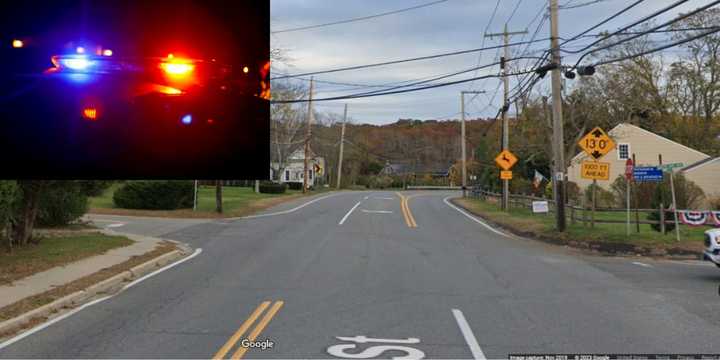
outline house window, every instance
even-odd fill
[[[313,170],[308,170],[309,178],[311,181],[313,177]]]
[[[289,170],[285,170],[285,180],[288,181],[290,180],[290,172]]]
[[[619,143],[618,146],[618,159],[621,160],[626,160],[630,158],[630,144],[628,143]]]

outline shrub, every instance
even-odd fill
[[[118,208],[136,209],[169,210],[192,207],[194,186],[192,181],[173,180],[161,181],[150,181],[144,180],[140,181],[128,181],[113,194],[113,201]]]
[[[678,209],[693,209],[699,206],[701,201],[704,197],[703,191],[695,184],[691,181],[686,179],[682,173],[674,173],[674,180],[676,199]],[[656,185],[655,190],[652,197],[651,208],[658,209],[662,200],[664,208],[671,208],[672,196],[670,182],[670,176],[666,173],[663,180],[664,181]],[[675,228],[674,221],[674,212],[665,212],[665,219],[673,222],[665,224],[666,231],[670,231]],[[655,211],[647,215],[648,220],[659,220],[660,216],[659,211]],[[660,224],[653,224],[652,227],[655,231],[661,231]]]
[[[82,183],[78,181],[54,181],[45,188],[40,197],[36,222],[40,226],[54,227],[66,225],[76,220],[86,213],[88,206],[88,196]]]
[[[613,207],[616,203],[616,198],[613,192],[606,190],[598,185],[596,187],[596,207],[603,208]],[[585,190],[584,197],[585,195],[585,202],[586,206],[591,207],[592,205],[592,190],[594,185],[590,184]]]
[[[79,180],[78,182],[80,185],[83,192],[88,196],[94,197],[102,195],[104,191],[108,189],[115,181],[109,180]]]
[[[287,186],[283,183],[264,182],[259,185],[259,189],[260,193],[274,194],[278,194],[285,193],[287,188]]]
[[[289,189],[294,190],[302,190],[303,183],[301,182],[288,182],[290,183],[286,183]]]

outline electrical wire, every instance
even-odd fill
[[[677,22],[687,18],[718,4],[720,4],[720,0],[716,0],[712,2],[688,13],[684,13],[677,17],[659,25],[635,35],[633,35],[613,43],[602,46],[591,50],[582,54],[572,68],[576,68],[584,58],[590,54],[613,47],[618,45],[648,34],[650,32]],[[719,29],[714,29],[707,32],[709,34],[717,31]],[[569,52],[576,53],[576,51],[566,51]]]
[[[290,32],[300,31],[314,29],[322,27],[332,26],[342,24],[367,20],[385,16],[409,11],[434,5],[442,3],[449,1],[450,0],[439,0],[415,6],[397,10],[366,16],[326,23],[279,30],[275,31],[271,31],[271,34],[285,33]]]
[[[567,40],[565,40],[559,45],[561,46],[569,42],[573,41],[590,32],[591,31],[596,29],[621,15],[636,6],[645,1],[646,0],[636,0],[636,1],[624,8],[602,21]]]
[[[475,77],[454,81],[435,84],[409,89],[390,91],[368,94],[359,94],[317,99],[312,99],[312,101],[322,101],[341,100],[350,99],[379,96],[412,92],[436,88],[459,84],[486,78],[500,77],[503,75],[484,75],[486,76]],[[293,103],[306,102],[311,101],[308,99],[300,99],[296,100],[271,100],[271,104],[276,103]],[[510,76],[533,72],[535,70],[523,72],[513,73],[506,74]]]
[[[310,72],[298,74],[289,74],[275,77],[271,77],[271,80],[306,76],[354,70],[390,65],[401,63],[417,61],[466,54],[491,49],[498,49],[504,47],[503,45],[489,47],[464,50],[446,53],[425,56],[391,61],[369,64],[352,66],[348,67],[319,71]],[[524,45],[531,42],[524,41],[526,42],[517,42],[508,44],[508,46],[515,46]],[[533,42],[537,42],[549,40],[549,38],[543,39],[533,40]]]

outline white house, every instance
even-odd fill
[[[279,170],[279,181],[283,183],[303,183],[304,173],[304,149],[300,148],[289,155],[284,168]],[[310,151],[308,162],[308,182],[309,186],[316,186],[326,183],[326,170],[325,159],[317,155]],[[270,171],[271,179],[275,178],[274,169],[278,168],[278,163],[272,163]]]

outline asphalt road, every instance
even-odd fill
[[[188,243],[203,250],[200,255],[1,349],[1,358],[199,358],[241,356],[248,358],[372,358],[376,357],[477,358],[503,358],[512,353],[720,353],[720,295],[720,269],[705,263],[586,256],[568,249],[495,233],[442,201],[452,193],[430,192],[402,193],[409,198],[410,216],[403,210],[401,197],[393,192],[346,192],[329,195],[296,210],[307,198],[269,210],[268,216],[173,225],[163,237]],[[138,232],[164,225],[162,220],[142,219],[134,226],[131,220],[112,219]],[[273,341],[273,346],[264,350],[241,346],[242,338]]]

